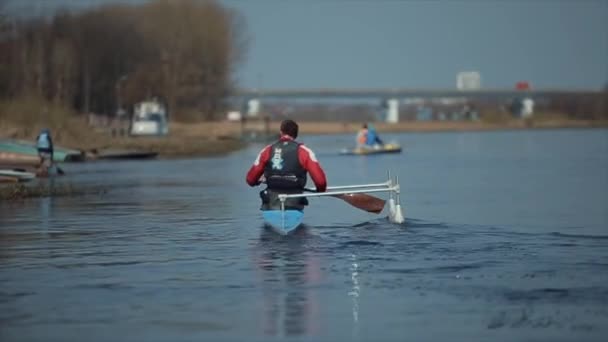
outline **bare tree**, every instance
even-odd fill
[[[243,59],[247,43],[244,33],[244,18],[237,13],[221,6],[215,1],[202,2],[191,0],[176,1],[158,0],[138,6],[109,5],[78,13],[58,12],[51,19],[36,18],[19,24],[19,33],[0,42],[3,51],[8,52],[0,57],[0,97],[33,95],[86,112],[113,113],[120,105],[136,103],[152,95],[165,99],[171,109],[198,109],[203,119],[211,119],[233,87],[233,74]]]

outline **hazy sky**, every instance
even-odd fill
[[[455,88],[457,71],[474,70],[481,72],[482,86],[490,88],[512,88],[516,81],[527,80],[536,88],[572,88],[599,89],[608,83],[608,0],[310,0],[219,0],[223,4],[238,10],[245,16],[251,43],[246,61],[239,71],[238,78],[242,87],[283,88],[393,88],[399,87]],[[134,2],[138,0],[21,0],[27,3],[69,3],[74,6],[102,2]]]

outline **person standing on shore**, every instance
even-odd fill
[[[36,139],[36,146],[40,160],[40,166],[41,172],[47,174],[50,169],[53,165],[53,159],[54,149],[53,142],[51,136],[50,130],[45,128],[39,134]]]

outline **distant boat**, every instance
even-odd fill
[[[4,163],[11,162],[39,162],[37,150],[34,143],[12,140],[0,140],[0,162]],[[53,160],[57,162],[84,161],[85,157],[81,151],[68,149],[55,146],[53,154]]]
[[[168,113],[166,107],[162,103],[155,99],[150,101],[145,101],[138,103],[134,106],[134,113],[131,124],[130,135],[133,136],[164,136],[168,134],[169,127],[168,120]]]
[[[359,147],[351,149],[345,148],[340,151],[340,155],[372,155],[377,154],[396,153],[400,153],[402,149],[400,145],[395,143],[387,143],[389,144],[371,146],[369,147]]]

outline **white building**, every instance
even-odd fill
[[[534,100],[530,98],[524,98],[522,101],[522,109],[521,116],[524,118],[532,117],[534,112]]]
[[[391,123],[395,123],[399,122],[399,100],[395,99],[390,99],[388,100],[387,101],[387,109],[386,122]]]
[[[481,77],[479,72],[475,71],[464,71],[457,74],[457,83],[456,85],[458,90],[479,90],[481,87]]]
[[[261,100],[253,98],[255,99],[250,99],[247,103],[247,116],[252,117],[256,117],[258,114],[260,110],[260,101]]]

